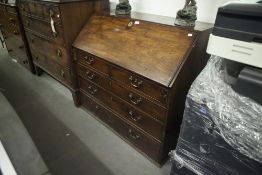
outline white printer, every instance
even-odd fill
[[[225,68],[229,76],[227,83],[231,84],[234,90],[241,94],[249,97],[261,104],[262,104],[262,1],[258,1],[257,3],[231,2],[219,8],[216,19],[215,25],[212,33],[210,36],[207,51],[210,54],[225,58]]]

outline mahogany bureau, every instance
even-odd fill
[[[20,64],[27,69],[33,73],[34,73],[34,71],[30,52],[22,24],[20,18],[16,1],[0,1],[0,28],[2,35],[3,38],[1,38],[2,44],[4,48],[4,42],[6,46],[9,54],[12,58],[13,58]]]
[[[77,97],[79,103],[96,117],[144,155],[158,165],[162,165],[167,158],[169,151],[175,147],[177,137],[179,133],[180,125],[183,113],[186,95],[194,79],[204,66],[208,58],[208,56],[205,51],[209,34],[211,30],[211,26],[207,25],[203,27],[189,28],[184,28],[171,26],[140,20],[135,20],[128,18],[123,18],[106,15],[93,15],[86,24],[73,44],[74,52],[75,67],[77,71],[78,85]]]
[[[42,70],[54,77],[57,80],[70,89],[74,98],[75,86],[75,81],[74,73],[72,68],[71,49],[70,49],[73,41],[79,33],[84,24],[93,13],[103,11],[108,9],[108,0],[20,0],[19,5],[19,10],[21,14],[26,34],[32,55],[33,61],[37,74],[41,74]]]

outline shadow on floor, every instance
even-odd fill
[[[32,75],[24,78],[20,71],[20,73],[15,71],[12,73],[18,75],[10,75],[7,67],[2,69],[1,65],[7,66],[10,64],[1,64],[5,61],[0,59],[0,87],[8,100],[13,106],[19,116],[27,129],[38,149],[49,169],[51,174],[56,175],[108,175],[112,174],[108,168],[104,166],[80,139],[67,127],[60,121],[57,118],[40,99],[37,90],[40,85],[42,89],[47,89],[46,95],[48,95],[48,86],[44,87],[44,83],[35,83],[34,89],[29,89],[31,88],[24,83],[36,78]],[[59,103],[59,101],[55,101],[55,99],[64,99],[59,94],[55,94],[50,103]],[[10,67],[11,70],[17,67],[14,67]]]

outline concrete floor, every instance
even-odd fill
[[[40,77],[35,76],[19,65],[12,61],[4,49],[0,49],[0,89],[14,108],[27,129],[45,162],[51,174],[58,175],[169,175],[172,164],[168,161],[161,169],[157,167],[126,143],[120,138],[104,126],[82,109],[75,107],[70,93],[67,89],[52,78],[45,74]]]

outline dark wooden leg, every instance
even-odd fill
[[[72,93],[72,98],[73,96],[74,103],[76,107],[80,107],[81,106],[81,102],[79,94],[79,90],[75,90],[77,91],[71,91]]]
[[[43,72],[43,70],[37,66],[35,65],[34,64],[35,69],[35,73],[37,76],[41,76]]]

